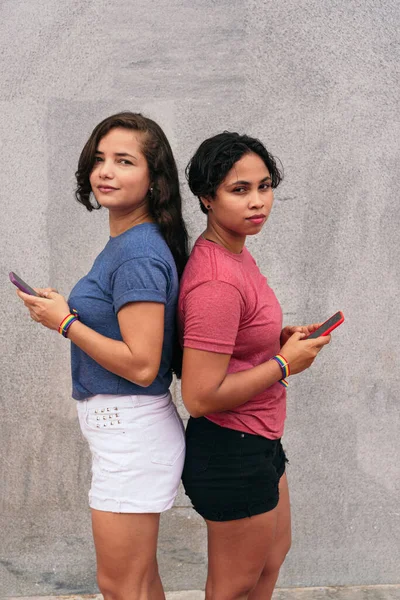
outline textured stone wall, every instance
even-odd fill
[[[88,451],[79,433],[74,403],[71,399],[67,341],[30,321],[7,279],[12,269],[33,285],[53,285],[66,295],[75,281],[86,272],[108,237],[106,213],[89,214],[73,200],[74,173],[81,148],[94,125],[109,114],[126,109],[142,112],[162,124],[173,146],[182,178],[186,218],[193,242],[204,226],[204,219],[185,185],[183,173],[187,160],[205,136],[227,129],[258,135],[285,166],[285,181],[277,191],[274,210],[264,231],[248,244],[283,305],[286,325],[321,321],[340,308],[347,319],[310,371],[290,379],[285,447],[290,459],[289,473],[293,514],[293,547],[280,576],[280,585],[293,586],[399,583],[398,550],[400,546],[399,289],[400,73],[400,4],[394,0],[265,0],[157,0],[148,3],[135,0],[3,0],[0,4],[0,142],[1,146],[0,291],[0,459],[0,595],[90,592],[96,590],[94,556],[87,503],[90,469]],[[159,554],[165,589],[201,588],[205,577],[205,528],[181,492],[175,507],[163,517]]]

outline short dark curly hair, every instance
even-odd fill
[[[283,173],[278,167],[275,159],[267,150],[261,141],[247,135],[241,135],[235,132],[225,131],[207,139],[201,144],[188,164],[185,171],[189,187],[193,194],[199,198],[201,211],[207,215],[207,211],[200,199],[209,197],[215,199],[216,191],[236,162],[249,153],[255,153],[263,160],[270,174],[273,188],[277,188],[283,177]]]

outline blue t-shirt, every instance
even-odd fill
[[[165,393],[168,389],[172,380],[171,365],[175,327],[176,309],[179,283],[174,259],[157,225],[150,223],[144,223],[133,227],[117,237],[111,237],[103,250],[96,259],[89,273],[79,281],[72,290],[68,301],[70,308],[78,311],[82,323],[108,338],[122,340],[117,318],[118,311],[127,303],[145,301],[164,303],[165,307],[164,336],[160,369],[154,382],[149,387],[141,387],[105,369],[74,344],[71,344],[72,396],[79,401],[96,394],[133,395],[157,395]]]

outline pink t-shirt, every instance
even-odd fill
[[[241,254],[234,254],[221,246],[200,237],[194,246],[181,281],[178,309],[178,320],[182,344],[189,348],[231,355],[227,373],[234,373],[254,367],[270,359],[280,351],[280,335],[282,327],[282,312],[278,301],[248,250],[244,247]],[[286,388],[277,382],[244,404],[231,410],[206,415],[208,419],[221,426],[274,439],[282,437],[286,412]]]

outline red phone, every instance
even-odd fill
[[[344,317],[343,312],[339,311],[336,313],[323,323],[319,328],[309,335],[306,339],[311,339],[327,335],[337,327],[344,322]]]

